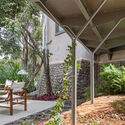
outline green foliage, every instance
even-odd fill
[[[112,107],[119,113],[124,113],[125,115],[125,100],[116,100],[118,101],[114,101],[112,104]]]
[[[20,48],[19,39],[16,38],[17,34],[16,36],[15,31],[17,31],[17,27],[15,27],[15,20],[16,20],[18,15],[23,12],[24,9],[26,4],[26,0],[19,0],[21,1],[15,0],[1,0],[0,3],[0,53],[1,55],[5,55],[5,58],[8,58],[8,56],[14,58],[18,58],[20,55],[21,50]]]
[[[28,76],[22,80],[26,81],[25,82],[25,89],[26,89],[28,93],[35,91],[36,89],[35,85],[34,80],[32,81],[31,82],[29,77],[28,79]],[[30,80],[30,85],[29,83]]]
[[[11,80],[15,80],[22,81],[23,77],[18,75],[19,74],[17,74],[20,69],[20,63],[19,65],[18,61],[7,60],[3,60],[1,61],[0,62],[0,84],[4,84],[7,79]]]
[[[104,87],[108,85],[104,84],[96,84],[95,87],[95,94],[96,98],[98,96],[106,95],[107,94],[106,91],[108,91],[104,89],[107,87]],[[90,86],[88,87],[86,87],[84,91],[84,97],[85,101],[91,100],[90,99]]]
[[[5,58],[7,58],[9,54],[9,57],[16,58],[20,56],[20,51],[21,51],[20,47],[19,40],[15,37],[17,35],[13,32],[18,29],[15,27],[15,23],[16,24],[14,20],[16,19],[18,14],[22,12],[23,12],[24,9],[22,9],[26,7],[25,6],[26,1],[24,0],[16,1],[18,0],[1,0],[0,3],[0,54],[3,55],[1,54],[5,55]],[[14,34],[15,36],[13,36]]]
[[[35,4],[34,4],[29,0],[19,0],[21,1],[15,0],[1,0],[0,3],[0,56],[1,54],[4,58],[5,59],[9,58],[14,59],[20,59],[21,56],[21,59],[22,67],[26,70],[28,71],[29,75],[27,84],[31,84],[29,85],[28,86],[28,91],[34,90],[34,82],[36,78],[39,73],[43,63],[42,41],[42,28],[41,13],[39,9],[37,8]]]
[[[84,91],[84,97],[85,101],[86,101],[90,100],[90,87],[86,87]]]
[[[73,58],[74,58],[72,54],[73,53],[72,46],[68,46],[68,49],[69,53],[66,58],[65,60],[64,67],[64,76],[63,80],[64,84],[63,85],[63,89],[60,95],[61,95],[57,101],[55,106],[52,112],[52,114],[51,118],[47,124],[45,125],[62,125],[62,119],[60,115],[61,111],[62,112],[64,105],[64,103],[67,99],[68,101],[68,91],[70,82],[68,77],[68,73],[71,71],[73,64]],[[78,66],[79,68],[79,65]]]
[[[99,83],[95,84],[95,94],[96,96],[117,94],[125,94],[125,67],[123,66],[119,66],[119,67],[112,64],[105,64],[107,65],[102,65],[100,75],[101,79],[101,83]],[[87,87],[85,90],[84,94],[85,100],[90,100],[90,87]]]
[[[16,15],[23,11],[23,10],[25,7],[26,0],[18,0],[20,1],[16,0],[1,0],[0,3],[0,27],[2,27],[6,25],[7,21],[7,19],[14,19]]]
[[[8,41],[9,37],[9,36],[7,36],[8,38],[5,39],[5,38],[6,37],[4,33],[4,38],[0,38],[0,49],[1,47],[0,51],[0,55],[3,56],[4,54],[4,59],[11,57],[11,58],[15,59],[19,58],[21,53],[21,49],[19,43],[19,41],[17,40],[14,39],[16,38],[13,38],[9,40]]]
[[[121,94],[125,93],[125,68],[124,66],[120,67],[115,67],[117,66],[111,64],[107,66],[103,66],[102,69],[102,70],[100,74],[102,81],[103,79],[103,85],[102,83],[103,87],[103,90],[101,90],[105,93],[110,94]]]
[[[14,81],[25,81],[26,85],[24,86],[26,86],[29,80],[28,76],[26,76],[18,75],[18,71],[21,69],[21,65],[20,65],[19,61],[15,60],[9,60],[5,59],[5,60],[0,61],[0,84],[5,84],[5,81],[8,79]],[[33,82],[32,80],[32,83],[26,88],[28,92],[31,92],[35,90],[34,80]]]
[[[1,22],[0,29],[0,54],[3,54],[8,56],[9,55],[10,57],[19,58],[22,50],[23,50],[22,46],[23,46],[27,39],[29,39],[29,42],[33,41],[35,43],[30,43],[31,46],[30,51],[33,51],[29,53],[34,53],[37,55],[41,55],[37,48],[41,48],[42,34],[42,23],[40,17],[40,12],[34,4],[32,4],[32,2],[28,0],[19,0],[21,1],[13,0],[1,0],[0,5],[0,24]],[[25,39],[25,41],[24,43],[24,39]],[[22,38],[24,37],[26,38]],[[23,45],[21,45],[22,43]],[[36,51],[37,49],[37,53]]]

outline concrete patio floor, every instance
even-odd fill
[[[28,111],[24,111],[23,108],[23,106],[21,105],[15,105],[14,108],[14,112],[13,116],[10,116],[9,114],[9,110],[6,108],[4,108],[0,107],[0,125],[2,125],[10,123],[26,117],[31,115],[36,114],[47,109],[52,108],[55,104],[55,102],[53,101],[43,101],[33,100],[29,100],[28,103]]]

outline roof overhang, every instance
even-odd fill
[[[124,0],[73,0],[32,0],[37,4],[38,4],[45,13],[52,19],[57,23],[63,27],[68,34],[72,37],[78,36],[77,35],[81,29],[86,23],[93,15],[100,6],[105,1],[105,2],[96,15],[91,21],[89,25],[87,27],[81,35],[80,33],[79,39],[82,43],[92,51],[94,51],[101,42],[105,37],[111,30],[119,20],[125,17],[125,2]],[[125,23],[124,18],[119,24],[113,31],[99,49],[96,53],[96,54],[99,58],[98,59],[99,62],[101,59],[102,55],[107,54],[108,56],[108,60],[112,60],[112,57],[116,58],[114,57],[116,56],[112,54],[121,53],[119,54],[124,55],[125,43]],[[122,55],[119,59],[119,60],[123,59]]]

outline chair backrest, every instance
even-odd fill
[[[26,82],[13,82],[12,87],[11,87],[13,90],[13,92],[21,92],[23,90],[25,83]]]
[[[13,82],[10,80],[6,80],[5,85],[5,87],[12,87]]]

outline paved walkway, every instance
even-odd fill
[[[14,115],[12,116],[9,115],[9,112],[7,108],[1,108],[0,106],[0,125],[2,125],[10,123],[18,120],[22,118],[24,118],[31,115],[36,114],[39,112],[40,112],[49,108],[52,108],[54,106],[55,102],[51,101],[43,101],[29,100],[28,103],[28,111],[23,111],[23,107],[22,105],[18,105],[14,106]]]

